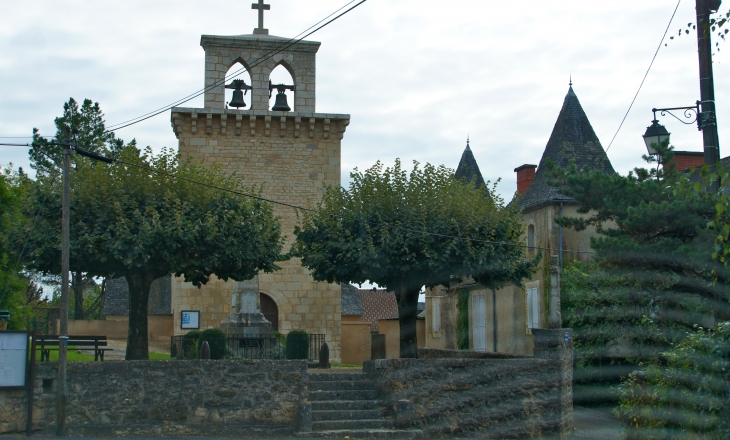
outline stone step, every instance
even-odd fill
[[[395,438],[402,439],[423,438],[423,431],[412,429],[405,430],[387,429],[347,429],[343,430],[330,430],[307,433],[298,433],[297,436],[303,438],[313,437],[318,438],[337,438],[341,439],[348,438],[352,440],[379,438]]]
[[[310,381],[349,381],[366,380],[366,374],[361,372],[347,373],[314,373],[310,372],[309,377]]]
[[[365,410],[336,410],[312,411],[312,421],[338,420],[370,420],[383,418],[385,415],[384,411],[377,409],[367,409]]]
[[[366,410],[379,409],[380,405],[380,402],[376,400],[361,400],[351,401],[340,400],[336,401],[311,401],[312,411],[328,411],[351,410]]]
[[[358,429],[384,429],[388,428],[392,425],[392,421],[387,419],[368,419],[364,420],[341,420],[319,421],[312,421],[312,427],[314,431],[336,430],[351,429],[357,430]]]
[[[375,384],[371,381],[314,381],[310,380],[308,386],[308,391],[322,391],[353,390],[375,390]]]
[[[309,401],[326,401],[345,400],[349,401],[358,400],[377,400],[377,392],[374,390],[339,390],[335,391],[309,391]]]

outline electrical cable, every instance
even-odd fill
[[[117,159],[113,160],[113,162],[135,167],[144,170],[145,172],[157,174],[218,190],[231,193],[253,199],[306,212],[317,213],[317,210],[274,200],[259,196],[225,188],[164,172],[152,169],[148,167]],[[527,248],[533,250],[557,251],[558,249],[531,246],[511,243],[469,238],[436,233],[392,225],[388,223],[379,223],[366,221],[364,223],[375,226],[383,225],[389,228],[409,232],[446,238],[489,244],[513,247]],[[595,254],[594,252],[586,251],[576,251],[562,250],[565,252],[569,252],[581,254]],[[333,214],[331,216],[335,218],[342,218]],[[81,154],[87,153],[83,149]]]
[[[681,2],[681,0],[679,0],[671,17],[663,36],[648,68],[634,97],[630,105],[609,145],[605,151],[608,152],[616,138],[629,114],[643,86],[654,63],[665,39],[672,23],[674,19]]]
[[[121,123],[109,126],[105,133],[122,129],[138,123],[156,116],[193,99],[225,83],[228,79],[237,77],[248,69],[242,68],[228,75],[209,86],[157,110]],[[296,37],[291,39],[280,48],[266,54],[257,60],[250,64],[250,68],[256,67],[280,52],[284,51],[327,26],[366,2],[368,0],[362,0],[358,3],[325,23],[300,38],[296,38],[299,36],[331,17],[357,0],[352,0],[344,6],[301,33]]]

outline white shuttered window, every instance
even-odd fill
[[[476,351],[486,351],[486,301],[484,296],[477,295],[473,297],[473,315],[474,319],[473,328],[473,349]]]
[[[432,305],[432,331],[435,333],[440,331],[441,312],[440,309],[440,300],[433,300]]]
[[[529,288],[526,290],[527,296],[527,329],[539,328],[539,293],[538,288]]]

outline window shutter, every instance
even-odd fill
[[[440,332],[440,320],[441,316],[440,307],[440,300],[433,300],[432,305],[432,332]]]
[[[477,351],[486,351],[486,305],[485,296],[477,295],[473,297],[474,318],[473,331],[473,349]]]
[[[539,328],[539,293],[537,288],[531,288],[526,290],[527,296],[527,327],[530,329],[535,328]]]

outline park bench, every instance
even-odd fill
[[[107,347],[107,336],[69,336],[67,346],[75,346],[74,350],[81,350],[94,351],[94,361],[104,361],[104,352],[114,350]],[[54,335],[42,335],[36,337],[36,344],[41,354],[40,362],[49,361],[51,350],[58,350],[59,342],[58,336]]]

